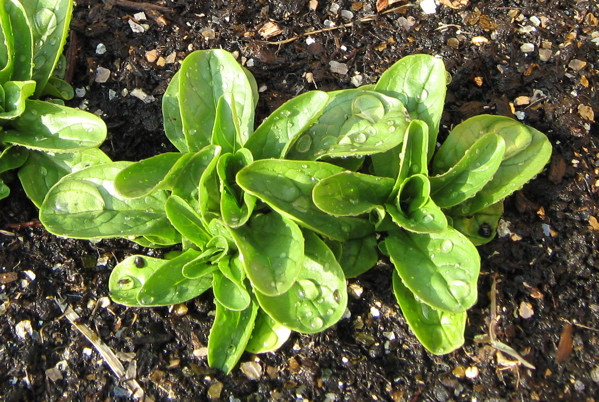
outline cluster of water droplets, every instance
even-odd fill
[[[310,279],[301,279],[296,282],[295,286],[297,294],[297,300],[294,305],[295,309],[295,315],[302,325],[313,331],[321,330],[329,319],[335,312],[340,300],[338,289],[333,290]]]

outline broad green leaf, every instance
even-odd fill
[[[89,167],[64,177],[50,189],[40,209],[40,219],[48,231],[57,235],[78,238],[102,238],[136,236],[156,236],[173,240],[173,242],[180,242],[180,238],[168,220],[164,211],[164,205],[168,196],[167,192],[159,191],[140,199],[126,199],[114,189],[114,177],[124,168],[130,166],[131,162],[114,162]]]
[[[467,316],[467,312],[451,313],[439,310],[417,300],[414,295],[404,284],[396,272],[393,272],[393,291],[402,311],[411,330],[426,349],[432,353],[439,355],[449,353],[462,346],[464,342],[464,333]]]
[[[165,206],[165,210],[167,217],[176,230],[189,240],[202,251],[211,238],[210,234],[204,229],[203,223],[201,218],[185,200],[180,197],[172,194],[166,201]]]
[[[172,189],[172,194],[179,196],[188,202],[194,208],[198,207],[200,188],[200,181],[203,173],[209,166],[217,163],[217,158],[220,154],[221,149],[219,146],[209,145],[193,155],[193,156],[188,162],[183,171],[181,171]]]
[[[503,139],[505,143],[505,151],[503,156],[503,160],[509,159],[530,146],[533,138],[533,134],[529,127],[513,119],[503,116],[483,115],[479,115],[468,119],[458,125],[453,129],[435,154],[432,166],[433,173],[437,175],[444,173],[459,162],[478,139],[489,133],[494,133],[500,135]]]
[[[480,258],[474,245],[465,236],[449,226],[444,232],[421,234],[404,231],[397,231],[392,233],[384,240],[386,249],[390,256],[391,260],[403,282],[421,301],[439,310],[456,313],[465,311],[475,303],[477,298],[477,282],[480,266]]]
[[[229,93],[224,93],[218,100],[215,115],[214,127],[213,128],[211,140],[211,144],[221,146],[223,153],[234,153],[242,146],[240,140],[241,137],[240,132],[239,121],[235,107],[233,95]]]
[[[373,232],[373,227],[369,222],[363,219],[350,217],[336,217],[323,212],[312,202],[312,192],[315,185],[321,180],[334,174],[340,173],[344,170],[337,166],[322,162],[306,161],[271,160],[258,160],[241,170],[237,175],[237,182],[246,191],[258,197],[276,211],[294,220],[299,224],[335,240],[343,241],[352,238],[361,238]]]
[[[18,51],[18,56],[14,58],[13,65],[13,70],[10,79],[17,81],[26,81],[32,79],[33,63],[33,35],[31,25],[24,8],[19,0],[5,0],[5,8],[9,17],[13,34],[18,33],[17,35],[13,35],[14,45],[14,49]]]
[[[179,70],[172,78],[163,96],[162,101],[163,124],[166,136],[175,147],[181,152],[190,152],[184,133],[179,103],[180,97],[180,78],[181,74]]]
[[[71,100],[74,96],[74,90],[72,86],[68,83],[60,78],[54,77],[50,77],[43,90],[41,96],[47,96],[54,97],[67,100]]]
[[[305,232],[305,257],[303,267],[297,280],[287,292],[277,296],[268,296],[256,291],[256,296],[261,307],[273,320],[290,329],[303,333],[314,333],[322,331],[339,321],[345,311],[347,303],[347,295],[345,278],[342,269],[331,251],[324,242],[311,232]]]
[[[230,310],[237,311],[245,310],[249,305],[251,301],[251,297],[249,293],[246,289],[243,283],[243,267],[237,267],[231,263],[230,258],[225,258],[218,262],[219,271],[213,273],[213,290],[216,300],[225,307]]]
[[[346,278],[353,278],[358,276],[374,267],[378,261],[377,242],[376,235],[373,234],[361,239],[353,239],[341,243],[341,252],[338,260]]]
[[[250,149],[255,159],[283,158],[296,137],[303,132],[308,127],[312,125],[321,114],[329,99],[328,93],[320,91],[311,91],[300,95],[288,101],[282,105],[263,121],[262,123],[249,138],[245,145],[246,148]]]
[[[215,120],[218,100],[224,94],[230,94],[234,103],[234,109],[239,120],[237,124],[240,130],[240,139],[242,143],[246,141],[250,133],[254,128],[254,95],[251,84],[243,69],[230,53],[219,49],[195,51],[185,58],[181,66],[179,80],[179,105],[183,128],[187,144],[189,149],[195,151],[199,150],[210,143]]]
[[[229,248],[227,242],[220,236],[216,236],[207,243],[206,247],[197,257],[183,265],[182,274],[189,279],[197,279],[210,274],[218,269],[218,263],[223,259],[228,257]]]
[[[58,61],[67,37],[68,31],[73,9],[73,0],[21,0],[31,25],[34,45],[33,52],[33,79],[37,82],[36,93],[36,97],[41,94]]]
[[[273,212],[267,214],[255,215],[247,224],[236,229],[230,230],[240,253],[245,272],[255,289],[266,295],[273,296],[279,295],[289,290],[295,281],[303,265],[304,241],[301,230],[293,221]]]
[[[499,168],[491,181],[486,184],[475,196],[462,203],[455,206],[456,211],[450,213],[453,215],[460,215],[464,216],[473,214],[489,206],[498,202],[514,192],[522,188],[525,184],[542,171],[545,165],[549,162],[553,148],[545,135],[531,127],[527,127],[533,137],[530,144],[523,150],[511,157],[503,160]]]
[[[409,121],[408,113],[402,104],[395,99],[377,92],[354,89],[338,91],[329,94],[330,100],[318,120],[299,137],[289,149],[286,157],[290,159],[305,160],[314,160],[326,157],[353,157],[381,153],[393,148],[402,142],[404,133]]]
[[[35,81],[9,81],[3,84],[4,95],[3,110],[0,114],[0,122],[6,123],[9,120],[13,120],[24,113],[26,106],[26,99],[33,95],[35,88]]]
[[[431,196],[440,207],[445,208],[456,205],[472,197],[486,185],[493,177],[500,166],[505,149],[505,143],[500,135],[493,133],[489,133],[478,139],[459,162],[442,175],[431,177]]]
[[[137,296],[138,303],[142,306],[165,306],[185,302],[198,296],[210,288],[212,284],[212,275],[207,275],[197,279],[190,279],[183,276],[182,271],[185,264],[191,262],[199,255],[198,251],[190,249],[178,256],[170,260],[164,260],[161,266],[145,280]]]
[[[406,179],[399,188],[395,205],[390,204],[386,204],[386,211],[398,225],[412,232],[425,233],[439,233],[444,231],[447,227],[447,218],[443,212],[430,197],[430,185],[428,177],[421,174],[417,174]]]
[[[400,185],[409,177],[418,174],[428,175],[428,162],[427,155],[428,151],[429,131],[428,127],[422,120],[412,120],[409,125],[405,135],[401,153],[399,155],[399,170],[394,191],[398,190]]]
[[[220,184],[220,180],[218,176],[217,168],[220,157],[214,157],[206,166],[200,177],[198,189],[198,211],[206,226],[214,219],[221,219],[220,202],[221,197]]]
[[[0,86],[10,79],[14,68],[15,48],[15,43],[9,14],[3,4],[0,8]]]
[[[140,290],[145,283],[165,262],[165,260],[139,255],[132,255],[117,264],[111,272],[109,280],[109,286],[110,296],[114,302],[128,306],[132,306],[139,307],[143,306],[138,300],[137,296]]]
[[[254,300],[244,311],[231,311],[215,300],[216,312],[214,323],[211,329],[208,342],[208,363],[210,367],[216,368],[228,374],[238,362],[246,347],[251,336],[258,310],[258,305]]]
[[[368,212],[377,207],[384,205],[390,194],[394,184],[394,180],[389,178],[381,177],[346,171],[324,178],[315,185],[312,193],[314,204],[323,211],[329,214],[339,216],[357,216]]]
[[[177,179],[179,175],[193,155],[192,153],[185,153],[167,152],[133,163],[118,174],[115,180],[115,188],[119,193],[128,198],[137,198],[145,196],[156,190],[165,189],[171,190],[173,184]]]
[[[466,236],[473,244],[477,246],[488,243],[495,237],[499,221],[504,211],[503,201],[500,201],[481,210],[470,216],[452,216],[452,226]]]
[[[1,178],[0,179],[0,200],[7,197],[10,193],[10,190],[8,186],[3,182]]]
[[[235,228],[244,225],[250,217],[253,211],[256,201],[256,197],[244,192],[235,181],[235,177],[239,170],[248,165],[253,161],[252,154],[248,149],[243,148],[238,150],[235,154],[228,153],[221,156],[217,163],[217,172],[220,182],[220,210],[223,221],[229,226]]]
[[[23,148],[14,146],[7,146],[0,154],[0,173],[2,173],[14,169],[18,168],[25,164],[29,156],[30,152]]]
[[[26,100],[26,108],[22,115],[12,121],[11,126],[14,130],[0,132],[0,141],[24,146],[31,149],[43,150],[55,152],[69,152],[98,147],[104,140],[106,136],[106,126],[100,117],[85,111],[52,103],[34,100]]]
[[[402,102],[412,118],[425,121],[429,127],[428,155],[430,159],[434,151],[445,101],[446,87],[446,71],[442,59],[427,55],[421,54],[407,56],[401,59],[383,73],[374,89],[397,99]]]
[[[111,162],[110,158],[103,152],[96,148],[92,148],[73,153],[50,153],[31,151],[27,161],[18,172],[19,179],[29,199],[39,208],[40,208],[45,197],[51,187],[66,175],[92,166]]]
[[[288,339],[291,334],[291,330],[276,322],[260,308],[255,321],[255,325],[248,343],[246,347],[246,351],[257,354],[275,351],[279,349]]]

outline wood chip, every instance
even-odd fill
[[[557,184],[561,183],[566,171],[566,163],[564,157],[560,154],[554,153],[552,157],[551,162],[548,173],[548,178],[553,184]]]
[[[4,273],[0,273],[0,283],[3,284],[10,283],[16,281],[18,278],[18,273],[16,272],[6,272]]]
[[[440,4],[453,9],[460,9],[466,7],[470,4],[470,0],[437,0]]]
[[[270,21],[264,24],[260,29],[259,27],[258,33],[265,39],[267,39],[278,35],[282,33],[283,33],[283,31],[277,23]]]
[[[145,57],[148,62],[152,63],[156,61],[158,57],[158,53],[156,49],[152,49],[154,50],[147,51],[145,54]]]
[[[483,36],[476,36],[471,39],[471,43],[477,46],[482,46],[489,43],[489,39]]]
[[[318,1],[316,0],[309,0],[309,10],[314,11],[317,9],[318,5]]]
[[[594,120],[594,112],[592,108],[592,107],[586,105],[580,104],[577,109],[578,109],[578,114],[584,119],[593,122]]]
[[[589,229],[592,230],[599,231],[599,223],[596,217],[594,216],[590,216],[589,219]]]
[[[530,97],[526,96],[519,96],[514,100],[514,104],[517,106],[521,106],[530,104]]]
[[[561,334],[555,358],[556,363],[562,363],[568,359],[572,351],[573,347],[573,341],[572,337],[573,333],[573,326],[570,324],[565,324],[563,328]]]

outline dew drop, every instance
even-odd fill
[[[361,144],[365,143],[367,139],[367,137],[365,133],[359,133],[355,135],[353,141],[355,142],[353,143]]]
[[[42,166],[41,166],[39,171],[41,176],[47,176],[48,172],[46,168]]]
[[[136,283],[134,278],[131,276],[124,276],[120,279],[119,279],[117,283],[120,290],[130,290],[136,287]]]
[[[299,287],[300,287],[301,291],[306,299],[311,300],[315,300],[320,297],[320,293],[319,286],[313,281],[309,279],[301,279],[296,282]]]
[[[460,280],[456,280],[449,282],[449,289],[451,293],[456,299],[460,300],[468,297],[471,292],[471,288],[469,284],[464,281]]]
[[[333,309],[329,309],[326,311],[326,315],[329,316],[333,315],[334,314],[334,310]]]
[[[452,241],[449,239],[447,239],[443,241],[441,245],[441,252],[446,253],[448,253],[452,251],[454,245]]]
[[[278,194],[278,198],[282,200],[287,202],[291,202],[297,198],[300,194],[299,190],[294,184],[290,183],[288,183],[288,185],[282,187]]]
[[[396,129],[396,127],[394,126],[390,126],[388,129],[389,132],[394,132]]]
[[[231,344],[227,347],[226,352],[226,354],[229,355],[231,355],[235,353],[237,349],[237,347],[235,345]]]
[[[302,196],[293,201],[292,205],[298,212],[305,213],[308,211],[310,204],[307,198]]]
[[[334,301],[337,303],[339,303],[340,299],[340,294],[338,289],[336,289],[333,293]]]
[[[337,138],[333,136],[326,136],[322,138],[320,142],[320,147],[323,148],[328,148],[335,144],[337,140]]]
[[[291,114],[292,113],[288,110],[283,110],[280,114],[285,117],[289,117]]]
[[[307,134],[298,139],[298,140],[295,147],[297,151],[298,152],[303,153],[308,152],[312,144],[312,139],[310,135]]]
[[[155,299],[153,296],[149,295],[143,295],[139,300],[139,302],[143,305],[149,305],[153,303]]]
[[[316,330],[322,328],[324,325],[324,321],[319,317],[314,317],[310,322],[310,328]]]
[[[429,94],[428,90],[424,89],[422,89],[422,91],[418,98],[419,98],[420,102],[421,102],[427,99],[429,95]]]
[[[421,220],[422,223],[429,223],[433,221],[433,216],[431,214],[427,214],[423,216]]]

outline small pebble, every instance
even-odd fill
[[[337,3],[332,3],[329,8],[329,11],[333,14],[337,14],[340,8],[340,5]]]
[[[205,28],[200,32],[202,36],[203,36],[205,40],[210,40],[215,39],[216,35],[214,30],[210,28]]]
[[[351,11],[347,10],[342,10],[341,13],[341,17],[346,20],[350,20],[353,19],[354,15]]]
[[[53,367],[46,370],[45,369],[45,374],[48,379],[55,382],[63,379],[63,376],[59,369],[55,367]]]
[[[456,38],[452,37],[452,38],[447,39],[447,45],[453,49],[458,49],[460,44],[459,40]]]
[[[109,89],[108,94],[108,98],[109,100],[113,100],[117,95],[116,91],[115,91],[111,89]]]
[[[329,63],[331,72],[343,75],[347,74],[349,70],[347,64],[338,62],[333,60],[332,59]]]
[[[363,76],[359,74],[357,74],[353,76],[350,81],[355,87],[358,87],[362,85],[363,80]]]
[[[476,378],[479,374],[479,370],[476,366],[467,367],[464,373],[466,377],[472,379]]]
[[[576,71],[582,70],[587,64],[587,62],[577,59],[573,59],[569,62],[568,67]]]
[[[326,19],[325,21],[324,19],[323,25],[327,28],[331,28],[335,26],[335,23],[333,21]]]
[[[408,18],[401,16],[403,17],[398,18],[397,22],[401,28],[405,30],[405,31],[409,31],[415,24],[416,22],[415,18],[411,16],[407,17]]]
[[[349,293],[353,298],[358,299],[360,298],[363,293],[363,287],[356,283],[353,283],[349,285]]]
[[[525,44],[521,45],[520,50],[524,53],[529,53],[534,52],[535,48],[534,44],[530,43],[523,43]]]
[[[141,100],[145,103],[150,103],[152,102],[156,99],[151,95],[146,94],[143,90],[139,88],[135,88],[129,93],[133,96]]]
[[[593,382],[599,383],[599,366],[596,366],[592,371],[591,369],[590,375]]]
[[[375,307],[371,307],[370,309],[370,313],[373,318],[378,318],[380,315],[380,310]]]
[[[86,95],[86,89],[84,88],[75,88],[75,93],[76,97],[82,98],[83,97]]]
[[[576,380],[574,384],[574,387],[577,392],[581,392],[585,391],[586,388],[583,382],[579,380]]]
[[[110,77],[111,72],[109,69],[102,67],[98,67],[96,70],[95,82],[99,83],[103,83],[107,82]]]
[[[27,337],[32,335],[33,331],[30,320],[25,320],[21,321],[15,325],[15,332],[17,336],[18,337],[22,339],[26,339]]]
[[[135,22],[131,19],[130,20],[129,18],[128,23],[133,33],[141,33],[145,32],[145,27]]]
[[[435,14],[436,12],[436,4],[434,0],[424,0],[420,1],[420,6],[424,14]]]
[[[528,302],[524,301],[522,301],[519,307],[519,314],[521,318],[527,319],[531,318],[534,314],[534,312],[532,304]]]
[[[206,347],[199,347],[201,348],[194,349],[192,353],[194,357],[198,358],[199,359],[206,357],[208,354],[208,348]]]
[[[262,375],[263,370],[260,364],[254,361],[250,361],[248,362],[244,362],[240,364],[240,369],[249,380],[255,381],[259,380]]]
[[[214,400],[220,399],[221,394],[223,389],[223,383],[219,382],[220,381],[214,380],[216,381],[212,384],[210,386],[207,393],[209,399]]]
[[[541,20],[536,16],[531,16],[529,19],[532,24],[537,27],[541,25]]]
[[[145,53],[145,57],[148,62],[152,63],[156,61],[158,57],[158,54],[157,49],[153,49],[153,50],[148,51]]]
[[[136,13],[132,16],[138,21],[143,21],[147,20],[147,18],[144,12],[139,12],[137,13]]]
[[[96,54],[101,55],[105,54],[107,50],[105,45],[103,43],[99,43],[96,47]]]
[[[310,36],[309,35],[306,39],[306,43],[308,46],[314,44],[316,41]]]
[[[553,53],[551,49],[544,48],[540,48],[542,49],[539,49],[539,59],[544,62],[549,61]]]

